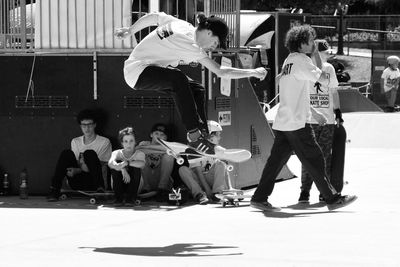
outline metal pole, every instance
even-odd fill
[[[27,23],[26,16],[26,0],[21,0],[20,2],[21,12],[20,17],[21,15],[21,22],[20,20],[21,26],[20,24],[21,44],[21,49],[25,49],[27,48],[26,43],[27,36],[26,35],[26,21]]]
[[[337,55],[341,55],[345,54],[343,52],[343,12],[341,4],[339,2],[338,6],[339,18],[338,35],[338,44]]]

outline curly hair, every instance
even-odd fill
[[[133,127],[127,127],[119,131],[118,137],[118,141],[119,140],[121,144],[123,140],[123,138],[124,136],[131,135],[136,138],[136,135],[134,130]]]
[[[309,42],[310,38],[314,38],[315,40],[316,34],[316,33],[314,29],[309,25],[307,24],[303,24],[305,25],[295,26],[293,27],[287,32],[285,40],[285,47],[287,47],[290,52],[298,52],[301,47],[302,44],[306,44]]]

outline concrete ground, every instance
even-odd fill
[[[349,145],[346,157],[345,179],[348,183],[343,193],[356,194],[360,197],[355,203],[342,209],[330,212],[325,207],[318,204],[318,193],[314,186],[311,197],[312,205],[305,207],[296,206],[299,193],[300,179],[294,179],[277,184],[269,201],[284,208],[279,212],[260,212],[249,207],[249,202],[243,201],[239,207],[222,207],[218,204],[181,206],[161,206],[156,203],[147,203],[135,208],[116,208],[106,205],[95,206],[88,204],[87,199],[75,199],[52,203],[47,203],[43,197],[31,197],[27,200],[21,200],[16,196],[0,198],[0,267],[39,266],[134,266],[324,266],[400,266],[400,229],[399,225],[400,181],[399,176],[400,148],[359,148]],[[299,174],[300,164],[293,156],[288,164],[294,173]]]

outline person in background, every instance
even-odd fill
[[[115,194],[115,206],[133,206],[139,203],[137,198],[141,176],[141,170],[145,165],[145,153],[135,149],[136,143],[135,133],[132,127],[127,127],[119,131],[118,138],[123,148],[112,152],[108,165],[111,169],[113,185],[113,189]]]
[[[316,110],[324,115],[328,119],[324,125],[320,125],[312,116],[308,122],[314,131],[315,138],[322,151],[325,161],[326,172],[327,176],[334,187],[337,183],[336,181],[332,181],[331,172],[332,145],[335,128],[343,123],[342,114],[340,110],[340,101],[337,89],[339,84],[336,75],[334,67],[329,63],[327,61],[330,55],[329,43],[325,40],[316,40],[315,43],[322,61],[322,66],[321,70],[326,73],[329,80],[326,85],[316,82],[315,84],[311,84],[310,93],[310,105]],[[299,199],[299,203],[309,203],[310,191],[313,183],[313,179],[304,166],[302,167],[301,184],[301,191]],[[320,201],[325,201],[322,195],[319,196]],[[339,188],[335,188],[336,191],[340,192]]]
[[[216,200],[215,195],[221,193],[228,188],[227,181],[227,164],[219,159],[204,156],[206,157],[194,158],[189,159],[190,168],[182,166],[179,170],[180,176],[183,181],[190,190],[195,200],[196,200],[201,204],[205,204],[209,202],[209,200]],[[226,149],[219,145],[222,137],[222,127],[217,121],[208,120],[208,130],[209,132],[208,141],[214,145],[216,154],[218,154]]]
[[[141,141],[138,145],[137,149],[145,151],[146,163],[142,170],[143,184],[142,192],[151,192],[155,191],[157,193],[156,200],[160,202],[164,202],[168,201],[168,196],[171,191],[174,184],[174,181],[179,175],[177,171],[178,166],[177,165],[174,158],[166,153],[164,148],[157,142],[157,138],[167,141],[168,137],[168,130],[167,125],[160,123],[156,123],[151,127],[150,136],[151,140],[147,141]]]
[[[53,177],[52,176],[50,192],[48,196],[48,201],[56,201],[59,199],[61,187],[65,177],[66,177],[70,187],[75,190],[96,190],[99,192],[104,192],[104,181],[102,167],[103,165],[106,169],[106,165],[111,155],[112,150],[110,140],[107,138],[96,134],[95,130],[97,121],[95,111],[87,109],[80,112],[77,116],[77,121],[80,126],[83,135],[72,139],[71,144],[71,148],[62,151],[58,159]]]
[[[382,93],[384,93],[387,100],[387,104],[386,111],[389,112],[395,112],[395,104],[400,78],[400,72],[398,66],[399,66],[400,58],[394,55],[392,55],[387,58],[387,62],[389,66],[384,70],[381,76],[381,89]]]

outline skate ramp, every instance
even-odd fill
[[[371,112],[376,111],[378,112],[383,110],[380,107],[360,93],[358,90],[354,89],[342,89],[338,90],[339,95],[341,111],[344,112],[373,111]]]
[[[348,142],[347,145],[348,148],[375,148],[396,149],[400,149],[400,113],[368,112],[352,112],[352,113],[343,113],[344,125],[346,129]]]

